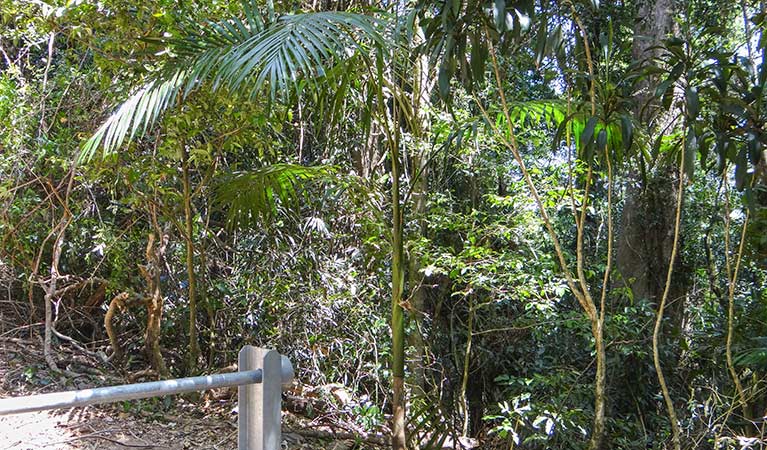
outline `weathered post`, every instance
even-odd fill
[[[252,346],[244,346],[239,353],[239,371],[262,370],[262,383],[246,385],[238,387],[238,450],[280,450],[281,442],[281,393],[283,380],[282,375],[282,356],[276,351],[256,348]]]

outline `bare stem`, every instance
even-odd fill
[[[672,432],[672,442],[674,450],[681,450],[681,433],[676,413],[661,366],[659,352],[660,334],[665,307],[670,289],[674,263],[676,258],[680,233],[681,215],[684,187],[684,155],[682,155],[678,174],[679,178],[673,242],[669,265],[663,294],[657,310],[653,336],[653,358],[654,364],[669,418]]]

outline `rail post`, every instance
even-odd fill
[[[279,353],[273,350],[262,349],[247,345],[240,350],[238,359],[239,371],[248,371],[261,369],[263,375],[261,383],[238,386],[238,450],[280,450],[281,444],[281,403],[283,359]]]

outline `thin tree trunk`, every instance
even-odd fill
[[[129,292],[122,292],[116,296],[110,301],[109,306],[104,318],[104,326],[112,349],[112,353],[110,360],[118,364],[122,363],[123,353],[122,347],[120,344],[117,333],[112,322],[114,317],[117,312],[124,309],[126,303],[130,296]]]
[[[599,312],[590,292],[583,268],[583,234],[585,222],[585,213],[588,206],[588,188],[592,182],[593,168],[589,166],[580,213],[580,219],[575,215],[577,231],[577,264],[576,269],[577,279],[568,265],[565,254],[554,226],[522,157],[516,140],[509,108],[505,95],[495,50],[491,43],[490,52],[493,69],[500,97],[507,128],[503,130],[498,129],[481,102],[477,99],[476,104],[487,122],[493,127],[495,134],[512,153],[519,167],[525,182],[541,215],[545,228],[551,239],[558,262],[563,272],[567,285],[592,325],[592,333],[595,340],[597,375],[595,382],[595,406],[594,425],[589,446],[590,450],[600,450],[602,446],[605,424],[606,363],[603,336],[604,309]],[[592,113],[595,112],[595,99],[592,85]],[[585,31],[575,13],[576,21],[584,33],[584,39],[586,42]],[[590,51],[587,51],[590,73],[592,68]],[[585,48],[589,48],[587,42]]]
[[[750,209],[745,207],[745,216],[740,236],[740,242],[736,256],[734,271],[732,265],[730,237],[731,226],[731,208],[729,199],[730,193],[728,187],[727,172],[723,171],[723,180],[725,201],[724,222],[725,248],[725,258],[727,281],[728,286],[727,293],[727,312],[726,359],[727,367],[733,381],[742,410],[744,418],[750,420],[748,409],[748,404],[744,389],[741,383],[732,358],[732,343],[734,332],[734,322],[735,308],[734,304],[735,290],[739,274],[740,266],[742,259],[746,237],[746,233],[750,217]]]
[[[415,142],[411,157],[412,185],[412,215],[418,224],[418,231],[421,237],[426,237],[427,230],[426,217],[426,210],[428,190],[428,164],[426,150],[425,139],[430,128],[427,112],[430,105],[430,94],[432,86],[429,82],[431,72],[428,55],[420,55],[414,62],[412,107],[414,119],[412,132]],[[412,308],[415,312],[411,317],[416,323],[416,329],[409,339],[414,350],[413,361],[413,383],[418,389],[425,390],[426,386],[425,366],[426,362],[426,346],[424,340],[425,329],[421,320],[425,311],[426,289],[423,285],[422,280],[420,255],[410,253],[409,258],[409,284],[411,288],[410,296]],[[425,40],[417,16],[413,26],[416,31],[414,38],[414,45],[420,45]]]
[[[596,374],[595,381],[595,423],[590,448],[599,450],[603,445],[603,437],[605,433],[606,399],[606,386],[607,382],[606,371],[606,353],[604,339],[604,328],[606,309],[606,299],[609,286],[612,266],[614,233],[613,228],[613,186],[614,182],[612,165],[607,146],[603,149],[607,168],[608,195],[607,210],[608,231],[607,238],[607,258],[601,293],[599,315],[592,322],[592,333],[595,339]]]
[[[58,268],[66,229],[69,221],[67,212],[64,213],[57,227],[57,236],[53,245],[53,251],[50,270],[50,279],[48,283],[44,297],[45,305],[44,353],[45,360],[51,370],[59,370],[53,354],[52,345],[52,336],[54,328],[53,304],[56,299],[57,283],[59,276]]]
[[[598,450],[603,448],[603,443],[605,431],[606,395],[606,357],[604,340],[603,335],[603,319],[592,320],[592,333],[595,339],[596,376],[595,377],[595,406],[594,423],[589,448],[592,450]]]
[[[397,450],[406,450],[405,424],[404,364],[404,326],[402,302],[402,294],[404,286],[403,241],[403,225],[400,201],[399,182],[399,154],[396,142],[391,145],[392,173],[392,278],[392,316],[391,320],[392,336],[393,403],[392,449]]]
[[[463,366],[461,390],[461,398],[464,416],[463,418],[462,435],[467,437],[469,434],[470,413],[469,402],[467,396],[467,390],[470,373],[470,368],[472,341],[474,329],[473,325],[475,312],[474,302],[472,300],[473,296],[470,296],[469,303],[467,325],[467,338]]]
[[[189,166],[189,156],[186,146],[182,140],[181,147],[183,170],[183,185],[185,220],[186,264],[188,283],[188,299],[189,317],[188,322],[189,350],[187,364],[187,373],[191,374],[195,373],[200,353],[196,319],[197,317],[197,299],[196,278],[194,268],[194,254],[195,252],[193,240],[193,218],[191,206],[191,196]]]
[[[49,274],[50,278],[45,290],[44,300],[45,304],[44,357],[49,367],[53,370],[58,370],[57,364],[53,355],[52,344],[52,336],[55,332],[55,318],[53,314],[53,304],[57,299],[57,283],[60,276],[59,269],[60,259],[67,228],[71,222],[72,216],[68,207],[68,203],[74,180],[74,167],[72,167],[68,174],[68,180],[66,189],[63,199],[53,187],[55,197],[59,200],[63,209],[61,218],[55,229],[52,233],[57,234],[53,244],[51,263]]]
[[[660,335],[665,306],[667,301],[671,286],[674,264],[677,253],[680,234],[681,214],[683,201],[684,183],[684,157],[682,156],[679,168],[679,181],[677,197],[677,205],[674,226],[673,242],[669,261],[665,288],[661,297],[657,310],[652,342],[653,346],[653,360],[658,379],[666,406],[672,432],[672,443],[674,450],[681,450],[681,433],[674,405],[662,370],[659,353]]]
[[[147,323],[145,333],[145,350],[150,363],[154,369],[161,377],[166,378],[170,375],[163,358],[160,345],[161,333],[161,324],[163,308],[163,300],[161,286],[162,261],[167,247],[168,239],[167,234],[162,232],[157,222],[155,209],[151,207],[152,220],[156,235],[154,233],[149,235],[146,250],[147,267],[140,267],[142,274],[147,282],[148,298],[146,302],[147,312]]]
[[[203,243],[201,243],[200,258],[200,265],[201,269],[198,288],[201,302],[204,306],[207,315],[208,337],[208,347],[207,368],[213,367],[215,356],[217,350],[216,319],[216,311],[213,303],[208,295],[206,287],[209,285],[207,256],[206,257],[210,243],[207,237],[210,231],[209,224],[210,217],[208,213],[205,225]]]
[[[583,270],[585,255],[583,244],[589,196],[589,191],[593,175],[592,160],[585,161],[588,166],[584,189],[583,200],[580,211],[580,218],[576,217],[576,271],[580,286],[584,311],[591,320],[592,332],[595,343],[596,372],[594,389],[595,395],[593,428],[589,446],[590,450],[602,450],[606,426],[606,357],[604,336],[605,301],[609,280],[612,256],[612,242],[608,244],[607,262],[603,282],[599,313],[590,292],[590,288]],[[581,33],[590,81],[589,86],[589,96],[592,116],[597,117],[594,68],[588,32],[577,13],[574,5],[570,2],[570,7],[573,18]],[[611,190],[612,184],[612,169],[609,152],[605,145],[604,151],[605,159],[608,165],[608,183]],[[612,198],[609,189],[608,194],[608,217],[610,231],[612,222]],[[612,232],[608,238],[612,240]]]

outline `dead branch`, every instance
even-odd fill
[[[112,352],[110,359],[113,359],[117,362],[121,361],[123,354],[122,349],[117,338],[117,337],[112,320],[117,311],[125,309],[125,302],[129,299],[130,295],[128,292],[122,292],[112,299],[104,319],[104,325],[109,339]]]

